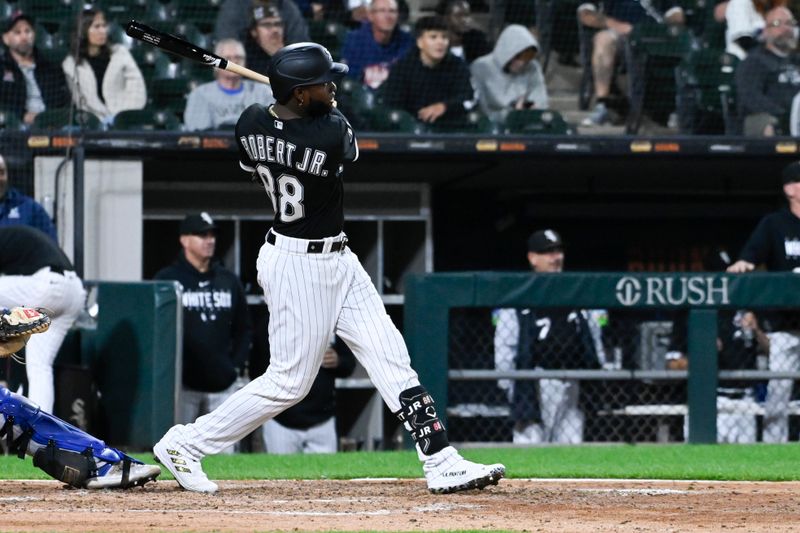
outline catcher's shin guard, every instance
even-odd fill
[[[131,463],[140,463],[120,451],[109,447],[102,441],[48,413],[41,412],[38,406],[22,396],[11,392],[4,387],[0,387],[0,438],[5,437],[9,453],[16,453],[21,460],[27,454],[34,456],[34,466],[40,468],[53,477],[75,487],[83,487],[86,479],[100,475],[113,464],[122,462],[124,471],[129,471]]]
[[[423,386],[415,386],[400,393],[399,398],[402,409],[394,414],[404,425],[422,453],[427,456],[436,453],[449,445],[449,443],[444,426],[438,418],[433,399]]]

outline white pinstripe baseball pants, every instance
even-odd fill
[[[52,413],[54,401],[53,362],[67,333],[79,315],[84,305],[86,294],[81,281],[74,272],[54,273],[48,268],[44,268],[29,276],[0,276],[0,306],[11,308],[16,306],[41,307],[46,309],[51,319],[50,328],[44,333],[32,335],[26,346],[25,359],[28,384],[27,397],[47,413]]]
[[[342,252],[329,252],[331,244],[344,238],[344,234],[326,240],[322,253],[306,253],[309,241],[277,235],[275,245],[264,243],[257,261],[259,283],[264,291],[270,314],[269,335],[271,358],[267,371],[230,397],[214,411],[197,419],[193,424],[174,426],[165,437],[174,446],[197,459],[219,452],[242,438],[271,418],[298,402],[307,394],[319,370],[324,352],[334,331],[348,344],[393,413],[400,409],[399,394],[404,390],[419,385],[418,375],[411,367],[409,355],[402,336],[389,318],[379,295],[356,255],[347,248]]]

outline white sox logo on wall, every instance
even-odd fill
[[[637,304],[659,306],[699,305],[725,305],[730,303],[729,296],[728,277],[717,278],[709,276],[647,277],[643,279],[627,276],[622,278],[617,283],[615,289],[617,301],[624,306],[633,306]]]

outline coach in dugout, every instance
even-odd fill
[[[178,423],[188,423],[213,410],[225,400],[238,386],[238,377],[244,374],[244,367],[251,347],[252,331],[245,294],[238,277],[214,259],[217,226],[207,212],[187,215],[180,226],[181,250],[175,263],[157,272],[154,278],[160,280],[176,280],[182,285],[183,319],[183,370]]]

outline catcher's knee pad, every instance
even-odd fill
[[[109,447],[102,441],[48,413],[41,412],[38,406],[22,396],[11,392],[0,386],[0,438],[5,436],[10,453],[16,453],[21,460],[28,453],[34,457],[34,466],[40,468],[56,479],[77,487],[82,487],[85,479],[99,475],[98,467],[104,469],[110,465],[122,461],[126,463],[138,462],[118,450]]]
[[[432,397],[422,385],[407,389],[399,394],[401,409],[395,414],[409,432],[412,438],[419,447],[421,452],[426,455],[432,455],[449,445],[444,426],[438,418]]]

